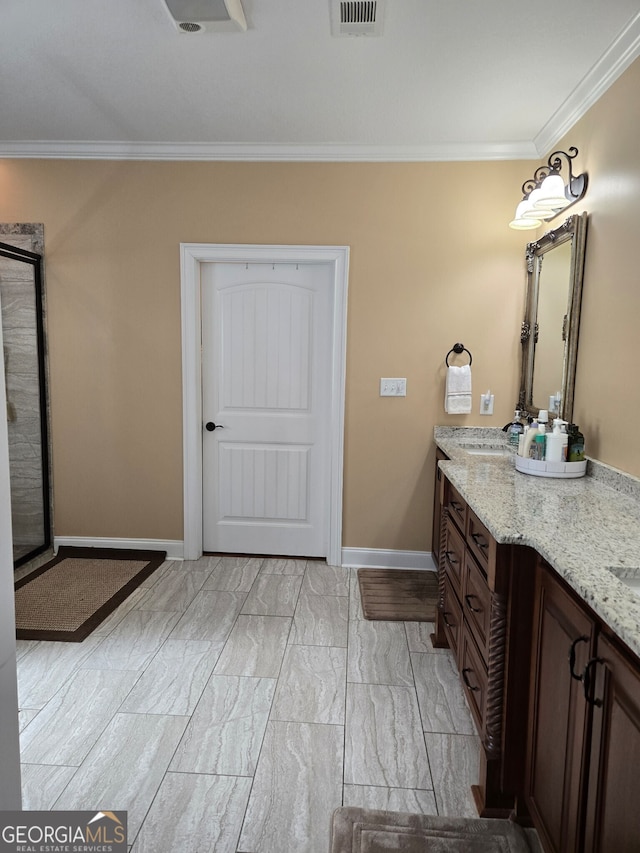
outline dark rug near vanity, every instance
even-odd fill
[[[517,824],[507,820],[481,819],[429,816],[347,807],[342,807],[333,812],[330,853],[532,853],[525,834]]]
[[[15,583],[16,625],[17,639],[27,639],[81,642],[123,601],[165,561],[166,552],[108,549],[60,547],[57,557]]]
[[[358,569],[358,578],[363,611],[365,619],[377,621],[434,621],[438,597],[438,584],[437,573],[430,571],[396,570],[392,569]]]

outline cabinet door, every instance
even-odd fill
[[[588,668],[595,678],[590,696],[594,702],[589,787],[585,840],[585,848],[588,853],[635,853],[640,850],[640,671],[606,637],[600,636],[598,643],[598,658]]]
[[[442,615],[445,636],[449,646],[457,660],[460,637],[463,619],[460,605],[456,596],[447,577],[444,578],[444,597]]]
[[[577,853],[582,850],[581,827],[584,814],[586,752],[590,709],[584,698],[582,682],[571,675],[568,658],[573,658],[573,672],[580,676],[593,653],[595,625],[546,565],[538,564],[532,654],[532,683],[529,719],[530,730],[527,754],[526,803],[543,842],[544,849],[556,853]]]
[[[484,575],[471,554],[467,552],[465,556],[463,580],[463,593],[461,601],[465,618],[476,641],[479,649],[485,661],[488,659],[488,654],[491,605],[491,594]]]
[[[487,695],[488,677],[485,663],[467,627],[464,623],[460,636],[460,650],[459,659],[460,673],[469,705],[480,733],[484,732],[486,702]]]
[[[466,550],[464,540],[450,517],[449,517],[446,524],[445,543],[445,548],[443,564],[445,571],[458,598],[462,597],[463,573]]]

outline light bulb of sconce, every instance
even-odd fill
[[[518,204],[514,218],[509,224],[509,227],[516,230],[530,230],[539,227],[541,223],[541,219],[536,219],[530,216],[525,216],[526,211],[530,209],[529,199],[524,199]]]
[[[541,204],[542,197],[541,193],[542,189],[538,187],[531,192],[527,200],[528,204],[527,208],[523,211],[522,215],[528,218],[532,218],[540,220],[550,217],[554,214],[553,208],[545,204]]]
[[[552,173],[545,178],[539,190],[534,191],[539,193],[533,203],[536,208],[550,209],[555,212],[562,209],[567,206],[570,202],[565,193],[565,186],[562,177],[556,173]]]

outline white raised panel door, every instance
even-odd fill
[[[206,263],[201,266],[202,308],[203,447],[203,550],[297,556],[327,556],[328,543],[329,456],[330,448],[329,407],[332,350],[330,345],[333,290],[332,265],[320,263]]]

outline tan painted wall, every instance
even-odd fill
[[[524,237],[505,227],[531,163],[369,164],[273,164],[159,163],[15,160],[0,162],[0,221],[44,222],[50,345],[55,519],[56,535],[181,539],[182,535],[182,459],[179,242],[345,244],[351,247],[348,318],[348,346],[343,543],[348,547],[430,549],[434,423],[503,425],[510,419],[517,395],[519,325],[524,308]],[[475,414],[448,418],[443,411],[444,357],[455,341],[462,341],[473,353]],[[380,376],[407,376],[408,397],[391,399],[378,397]],[[495,416],[478,418],[478,394],[490,387],[496,398]]]
[[[521,183],[539,163],[307,164],[161,163],[0,160],[0,221],[44,222],[45,230],[51,378],[56,535],[181,539],[182,535],[182,467],[179,242],[225,242],[350,245],[349,303],[343,545],[350,547],[429,550],[433,465],[432,427],[438,423],[502,425],[512,417],[519,374],[519,328],[524,306],[524,244],[536,234],[508,230]],[[584,427],[589,454],[640,477],[640,451],[628,433],[640,414],[640,396],[635,367],[640,295],[636,265],[640,217],[639,110],[640,60],[626,72],[568,135],[565,144],[579,147],[578,168],[590,172],[590,191],[575,212],[587,209],[590,217],[574,418]],[[459,340],[473,352],[474,415],[447,417],[443,409],[444,355]],[[379,398],[380,376],[407,376],[407,399]],[[478,417],[478,394],[490,387],[496,398],[494,417]]]
[[[640,448],[632,435],[640,417],[640,382],[638,378],[638,324],[640,320],[640,283],[638,255],[640,238],[640,63],[638,59],[576,125],[557,148],[574,145],[579,148],[578,171],[588,171],[590,186],[581,207],[590,213],[576,381],[574,419],[583,427],[588,455],[640,477]]]

